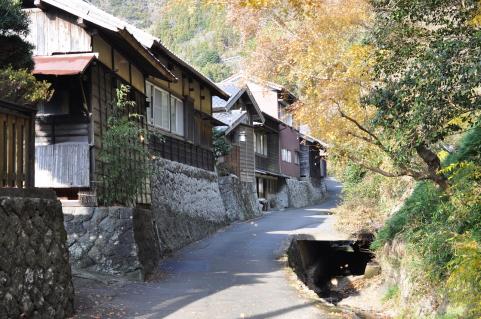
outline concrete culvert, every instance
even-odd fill
[[[328,241],[306,240],[293,240],[288,251],[288,256],[289,266],[294,270],[297,275],[309,288],[317,293],[321,297],[333,303],[337,303],[344,298],[347,297],[346,292],[354,292],[349,280],[343,280],[348,276],[355,276],[364,275],[366,269],[366,265],[373,259],[374,255],[366,248],[366,244],[361,241]]]

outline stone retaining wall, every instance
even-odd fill
[[[0,189],[0,318],[65,318],[73,315],[73,303],[74,293],[69,262],[69,256],[66,244],[67,238],[63,223],[62,207],[52,191],[36,190]]]
[[[307,181],[303,181],[287,178],[284,184],[281,185],[279,191],[276,196],[275,202],[278,209],[288,208],[286,207],[299,208],[319,204],[327,193],[324,181],[318,181],[314,182],[309,180]]]
[[[232,219],[227,214],[219,189],[217,175],[212,172],[164,159],[157,159],[153,164],[152,187],[152,210],[155,226],[160,243],[160,251],[162,256],[181,248],[210,234],[229,223]]]
[[[256,192],[255,183],[249,183],[241,182],[238,177],[234,175],[229,176],[219,177],[219,187],[220,191],[229,221],[244,220],[251,219],[262,215]]]
[[[157,243],[152,225],[152,216],[149,210],[137,208],[115,207],[64,207],[65,225],[68,235],[68,242],[70,253],[70,262],[75,267],[115,275],[120,274],[135,279],[142,280],[155,269],[159,260],[159,256]]]

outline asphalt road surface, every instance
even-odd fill
[[[328,318],[327,314],[318,308],[312,300],[303,298],[289,282],[283,266],[277,259],[282,246],[286,244],[289,235],[304,233],[322,234],[330,238],[335,238],[339,235],[333,230],[334,217],[329,215],[329,210],[336,206],[339,199],[340,186],[335,180],[328,180],[329,198],[320,205],[302,209],[292,209],[267,214],[257,220],[234,224],[206,239],[189,246],[162,262],[161,267],[162,278],[152,282],[142,283],[126,283],[121,285],[105,286],[101,285],[93,286],[79,283],[78,293],[86,296],[79,296],[81,305],[77,318],[148,318],[196,319],[237,318],[290,318],[295,319]]]

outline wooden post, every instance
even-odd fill
[[[34,187],[35,185],[35,112],[29,122],[28,129],[28,134],[29,138],[28,139],[29,143],[27,144],[28,154],[28,163],[27,180],[26,187]]]

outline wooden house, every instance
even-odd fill
[[[310,180],[316,186],[321,180],[323,178],[327,177],[326,166],[326,146],[323,142],[308,135],[304,134],[300,134],[300,175],[301,179]]]
[[[97,205],[96,199],[98,182],[104,171],[98,155],[102,147],[102,136],[106,133],[108,119],[111,113],[116,90],[122,83],[131,86],[130,99],[136,102],[136,113],[142,115],[140,122],[143,126],[158,129],[167,136],[165,145],[158,146],[152,141],[160,156],[205,168],[213,168],[212,149],[208,131],[215,122],[211,115],[211,96],[217,95],[226,99],[227,95],[211,82],[201,76],[184,62],[161,49],[158,40],[81,0],[25,0],[23,5],[30,18],[30,33],[28,40],[35,45],[34,54],[35,67],[33,72],[38,78],[50,81],[55,91],[52,99],[39,107],[36,123],[36,187],[55,188],[59,197],[77,200],[86,205]],[[149,184],[146,180],[144,192],[138,202],[150,204]]]
[[[299,179],[301,175],[300,164],[300,134],[298,130],[281,121],[279,123],[279,140],[281,152],[280,161],[280,169],[281,173],[292,178]]]
[[[267,200],[271,206],[276,205],[270,201],[275,197],[284,181],[282,180],[288,177],[281,173],[280,166],[280,149],[279,122],[276,118],[272,117],[266,113],[263,113],[265,119],[265,123],[255,125],[254,134],[255,132],[255,157],[256,181],[258,197]]]
[[[226,125],[216,128],[223,131],[227,140],[231,144],[231,149],[228,155],[224,156],[222,160],[226,166],[234,172],[242,182],[254,183],[256,181],[255,170],[255,144],[254,123],[263,124],[265,120],[261,111],[248,87],[239,88],[231,86],[223,87],[232,97],[226,102],[219,99],[215,99],[214,110],[214,117]]]
[[[18,105],[4,100],[0,100],[0,187],[8,187],[25,188],[34,186],[34,155],[35,149],[34,138],[34,124],[36,109],[32,107]]]

